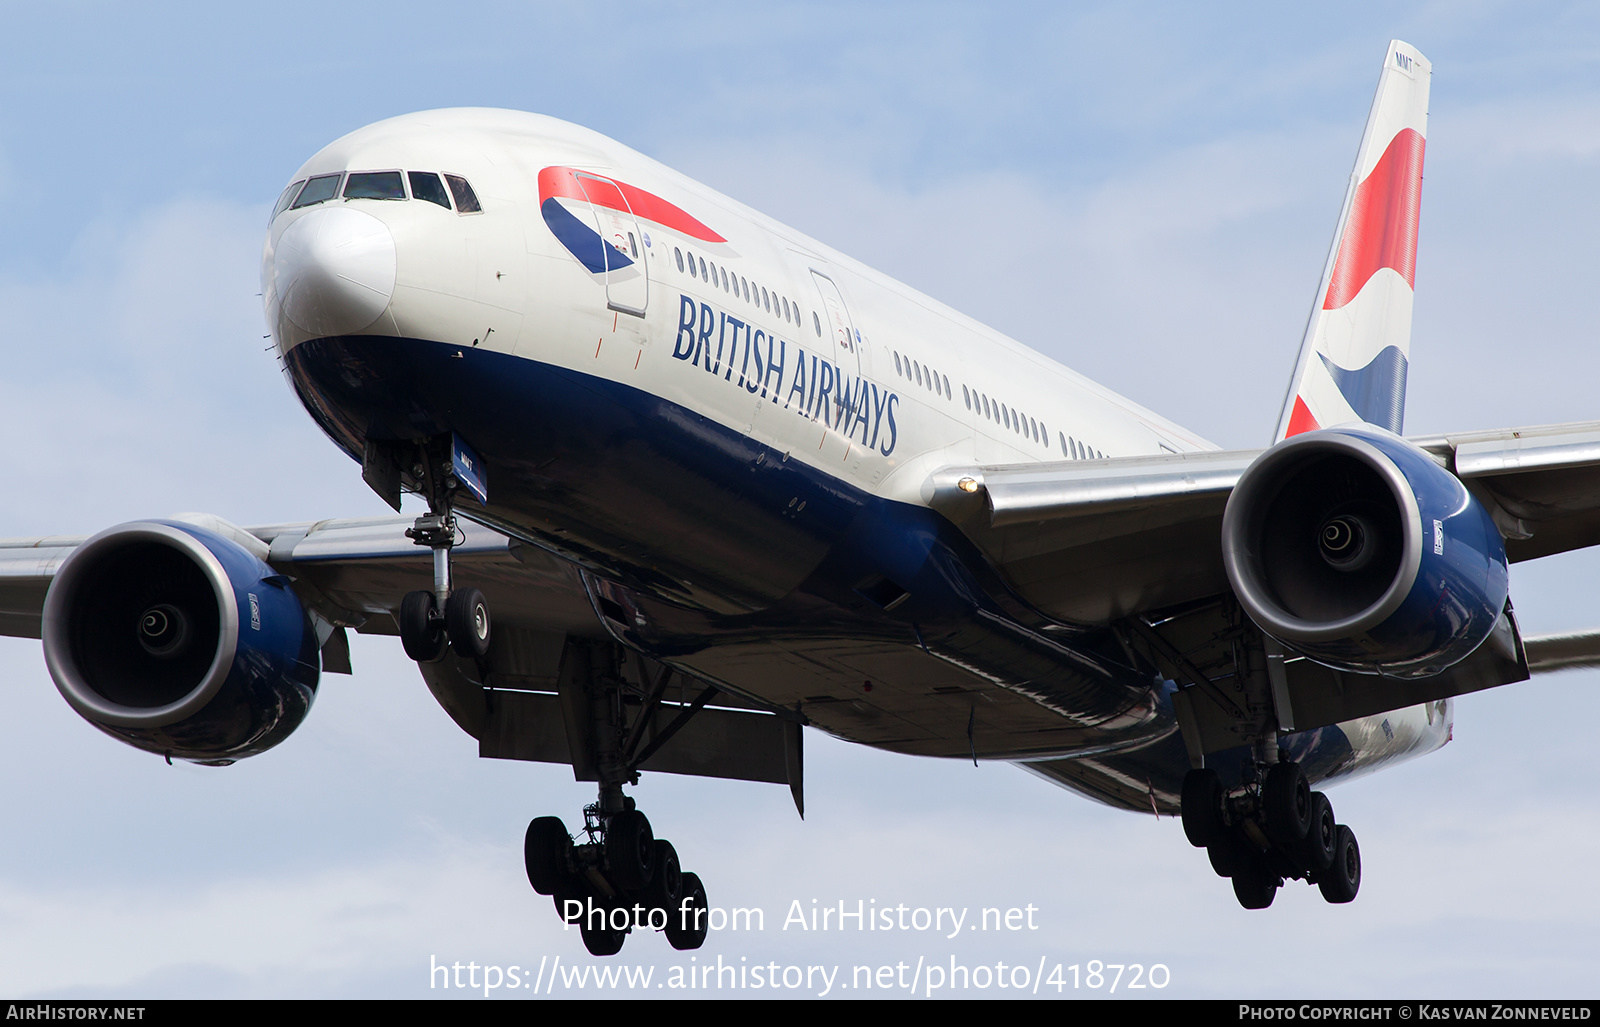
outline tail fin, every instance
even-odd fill
[[[1394,39],[1390,43],[1324,272],[1307,326],[1274,441],[1321,427],[1359,420],[1401,432],[1412,317],[1415,261],[1431,64],[1411,45]]]

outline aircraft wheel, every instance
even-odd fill
[[[1225,828],[1222,818],[1222,806],[1223,792],[1220,779],[1215,771],[1210,769],[1195,769],[1188,772],[1183,781],[1181,796],[1181,817],[1185,834],[1191,845],[1206,848],[1223,835]]]
[[[1356,897],[1361,883],[1361,863],[1359,849],[1354,833],[1346,825],[1338,825],[1332,865],[1317,877],[1318,886],[1325,900],[1331,903],[1348,903]]]
[[[1292,853],[1298,869],[1319,875],[1331,867],[1335,859],[1338,827],[1335,821],[1331,804],[1323,793],[1314,791],[1311,795],[1311,826],[1305,837]]]
[[[398,621],[403,647],[408,657],[419,663],[430,663],[438,661],[444,654],[446,643],[445,634],[435,615],[436,603],[433,593],[426,591],[411,591],[404,596],[399,613]]]
[[[570,880],[561,885],[552,895],[553,903],[559,919],[567,925],[581,924],[589,908],[588,903],[589,893],[580,883]],[[568,903],[577,903],[569,908]]]
[[[538,894],[554,895],[570,876],[568,856],[572,847],[571,839],[562,821],[556,817],[540,817],[531,821],[525,835],[525,867],[529,883]]]
[[[678,857],[671,842],[658,838],[654,843],[655,849],[653,874],[643,893],[643,900],[650,908],[665,910],[669,922],[683,895],[682,874]]]
[[[1247,909],[1264,909],[1272,904],[1280,883],[1279,878],[1264,867],[1258,859],[1243,860],[1231,879],[1235,894],[1241,906]]]
[[[1276,841],[1285,846],[1292,846],[1304,839],[1311,825],[1311,802],[1309,785],[1298,764],[1290,760],[1272,765],[1266,773],[1261,795],[1266,831]]]
[[[490,640],[490,614],[484,595],[477,588],[467,587],[453,591],[448,597],[445,607],[445,620],[450,646],[459,657],[469,660],[480,659],[487,654]]]
[[[635,809],[623,811],[612,815],[607,826],[605,845],[606,860],[612,883],[619,891],[636,891],[650,883],[655,860],[654,838],[648,821],[644,814]]]
[[[691,950],[700,948],[707,935],[708,903],[704,887],[697,875],[693,873],[683,873],[681,879],[682,888],[680,901],[669,913],[665,934],[672,947],[678,950]]]
[[[580,933],[586,949],[594,956],[607,956],[614,955],[622,949],[627,934],[626,930],[618,930],[609,925],[609,916],[605,925],[592,927],[586,916],[580,926]]]
[[[1210,844],[1206,847],[1208,858],[1215,873],[1222,878],[1232,877],[1239,867],[1241,860],[1241,845],[1231,832],[1224,831]]]

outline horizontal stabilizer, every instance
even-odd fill
[[[1529,670],[1533,673],[1545,673],[1563,669],[1600,667],[1600,629],[1577,633],[1544,635],[1525,639],[1524,643]]]

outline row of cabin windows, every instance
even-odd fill
[[[1048,447],[1048,430],[1042,423],[996,400],[991,400],[987,395],[962,385],[968,409],[981,414],[1022,436]]]
[[[967,408],[1041,445],[1048,446],[1048,430],[1046,425],[978,391],[962,386]],[[897,373],[948,399],[953,397],[947,377],[909,357],[902,357],[896,350],[893,354]],[[1062,454],[1071,459],[1103,459],[1105,454],[1058,432]]]
[[[768,293],[764,287],[753,286],[745,279],[701,258],[673,247],[678,270],[714,285],[720,284],[724,290],[770,312],[777,313],[795,326],[801,324],[799,305],[791,305],[787,298]],[[1048,430],[1045,425],[1028,416],[963,385],[963,392],[968,408],[1039,444],[1048,446]],[[897,373],[947,400],[954,397],[947,377],[894,350],[893,354]],[[1073,459],[1102,459],[1103,454],[1058,432],[1063,455]],[[813,310],[814,331],[821,337],[820,319]]]
[[[904,377],[947,399],[953,398],[948,378],[908,357],[902,358],[898,351],[894,351],[895,369]]]
[[[788,299],[749,281],[701,257],[674,247],[674,255],[678,270],[715,286],[720,285],[727,292],[771,313],[776,314],[795,326],[802,325],[801,314],[797,303],[792,304]],[[820,320],[813,311],[814,329],[821,336]]]
[[[407,200],[412,199],[434,203],[448,210],[453,208],[459,215],[480,213],[482,208],[472,188],[464,177],[447,174],[441,175],[431,172],[374,171],[325,174],[294,182],[280,195],[269,223],[286,210],[298,209],[330,201],[341,196],[345,199]]]
[[[1071,459],[1105,459],[1105,454],[1061,433],[1058,433],[1062,454]]]

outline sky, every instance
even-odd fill
[[[1600,12],[1583,4],[572,4],[209,5],[0,3],[0,408],[0,535],[86,534],[129,519],[195,510],[247,524],[377,514],[386,509],[299,407],[275,367],[260,309],[259,258],[271,201],[306,157],[350,129],[410,110],[477,104],[543,112],[599,130],[950,304],[1227,447],[1264,445],[1272,431],[1388,39],[1406,39],[1434,62],[1406,430],[1413,433],[1585,420],[1600,414],[1593,283],[1600,273]],[[1365,864],[1360,898],[1337,908],[1296,882],[1267,911],[1245,912],[1174,822],[1109,810],[1010,767],[891,756],[807,732],[807,819],[778,786],[651,775],[633,793],[719,907],[763,910],[764,930],[714,932],[693,965],[844,966],[984,965],[1048,978],[1038,996],[1091,997],[1090,961],[1126,966],[1121,997],[1593,997],[1600,940],[1600,801],[1591,784],[1600,679],[1570,672],[1459,699],[1453,742],[1437,754],[1330,790],[1336,813],[1358,833]],[[173,766],[101,736],[60,700],[34,640],[0,639],[0,995],[24,997],[533,997],[532,989],[441,988],[430,966],[469,962],[524,973],[595,963],[523,878],[519,840],[530,817],[575,814],[593,795],[562,767],[485,760],[434,703],[394,639],[354,638],[354,677],[326,677],[308,722],[277,750],[225,769]],[[1513,568],[1513,600],[1527,634],[1600,625],[1600,558],[1579,552]],[[1031,930],[804,932],[785,918],[819,905],[1034,911]],[[557,984],[554,997],[689,994],[662,985],[691,961],[655,935],[633,936],[615,962],[652,971],[651,989]],[[824,990],[810,985],[695,994],[806,998]],[[1030,986],[933,992],[967,998],[1034,995]],[[828,996],[906,997],[903,989],[841,990]]]

